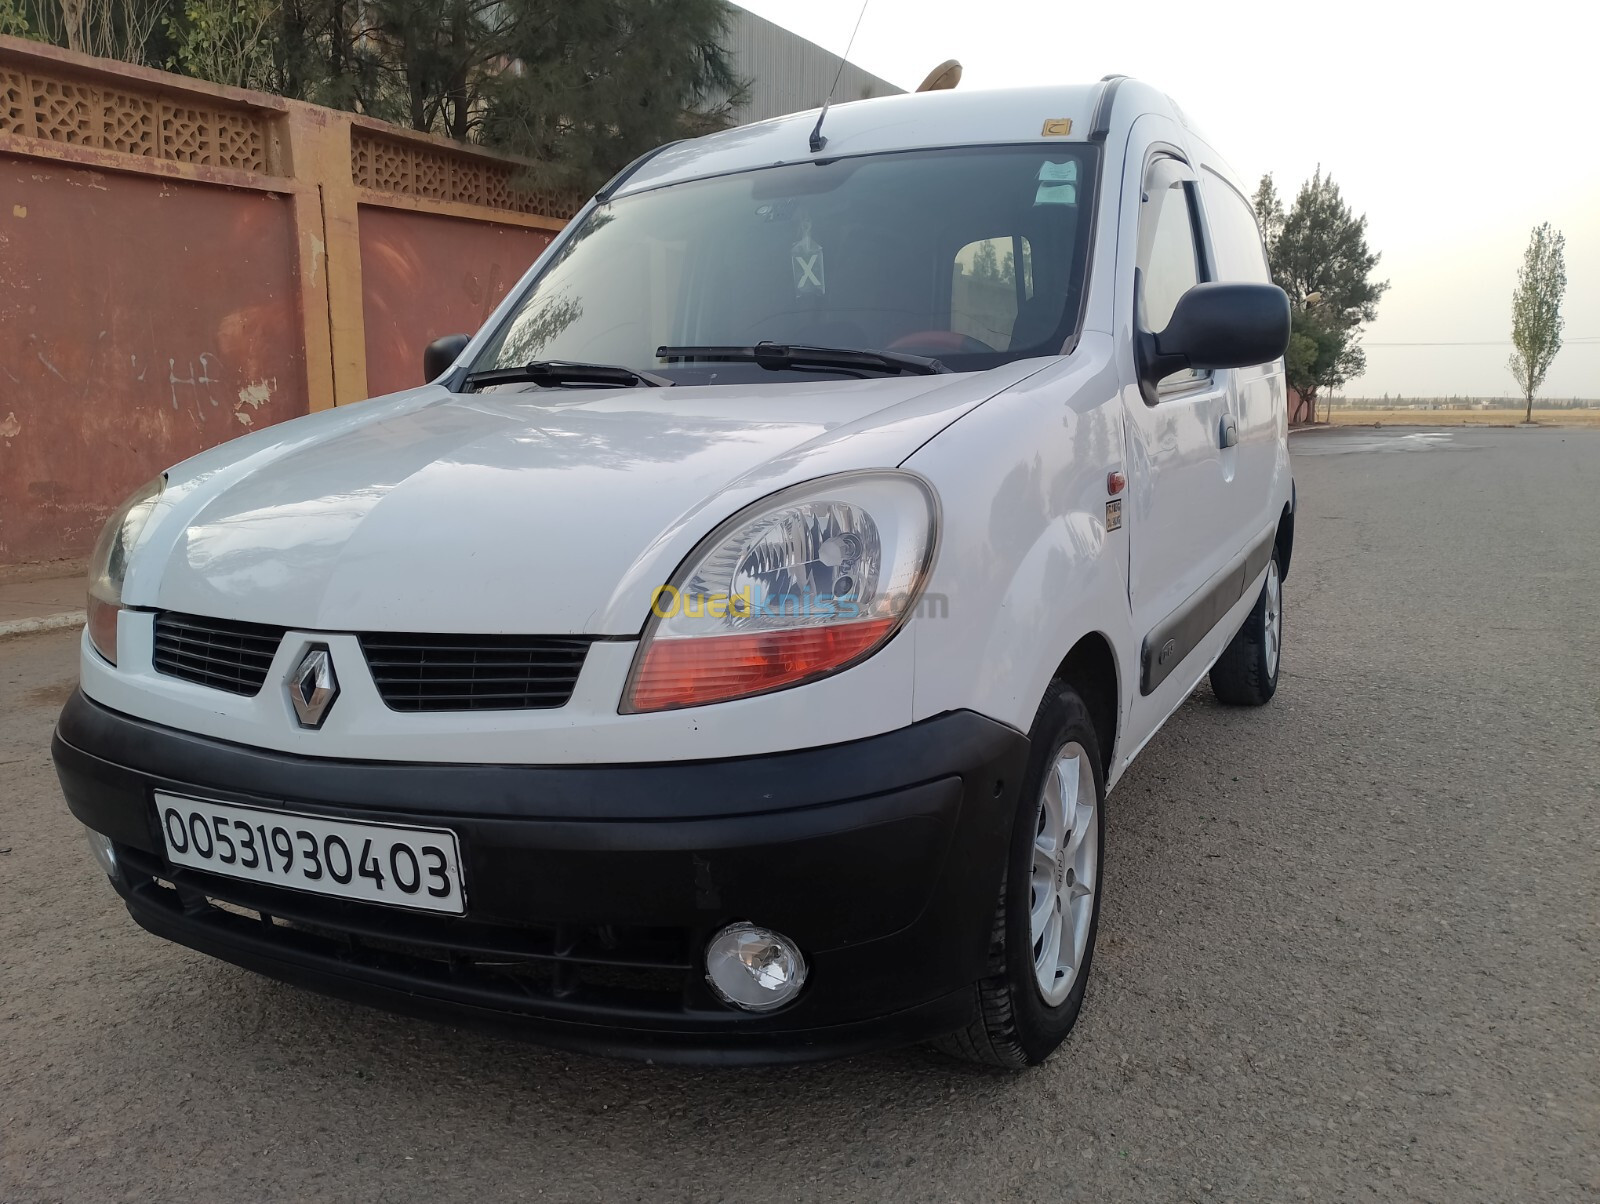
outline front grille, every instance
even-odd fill
[[[153,661],[157,672],[244,696],[253,696],[259,693],[284,632],[284,628],[165,612],[155,619]]]
[[[381,700],[392,710],[407,712],[536,709],[559,708],[569,701],[592,639],[585,637],[479,636],[426,634],[367,633],[358,636]],[[155,618],[154,665],[158,672],[240,695],[258,695],[286,628],[165,612]]]
[[[473,1004],[510,1012],[540,1009],[540,1005],[663,1018],[694,1008],[716,1007],[696,969],[698,940],[684,929],[665,927],[501,924],[432,915],[285,890],[170,865],[157,855],[119,845],[117,852],[137,899],[215,933],[232,932],[254,941],[271,943],[284,961],[337,964],[344,973],[358,978],[372,973],[405,975],[415,989],[471,993]]]
[[[411,712],[558,708],[568,703],[592,639],[583,637],[472,636],[378,633],[359,636],[374,682],[385,704],[393,710]]]

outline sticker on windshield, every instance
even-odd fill
[[[809,219],[803,219],[801,225],[801,240],[791,247],[791,255],[796,297],[825,295],[826,289],[824,253],[822,247],[811,238]]]
[[[1065,163],[1044,162],[1037,173],[1038,185],[1034,206],[1051,204],[1070,205],[1076,204],[1077,161],[1073,160]]]

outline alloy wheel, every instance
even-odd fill
[[[1081,745],[1070,741],[1059,750],[1042,790],[1030,874],[1030,910],[1029,927],[1035,973],[1044,1000],[1053,1006],[1062,1002],[1071,991],[1081,971],[1087,951],[1098,869],[1098,803],[1093,771],[1088,754]]]

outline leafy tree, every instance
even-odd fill
[[[1547,222],[1532,231],[1513,297],[1512,339],[1514,350],[1508,361],[1508,367],[1526,400],[1525,421],[1530,422],[1533,400],[1562,345],[1563,320],[1560,310],[1565,291],[1564,236]]]
[[[1357,331],[1351,327],[1342,327],[1329,322],[1314,309],[1294,313],[1290,343],[1285,355],[1285,370],[1288,383],[1301,397],[1303,409],[1294,415],[1296,420],[1315,420],[1318,395],[1322,389],[1336,390],[1365,370],[1365,354],[1356,341]]]
[[[1305,411],[1309,408],[1308,399],[1314,395],[1317,384],[1317,364],[1320,348],[1317,340],[1302,331],[1292,329],[1285,355],[1285,372],[1288,385],[1298,396],[1298,401],[1291,415],[1291,421],[1298,422],[1307,420]]]
[[[271,0],[187,0],[180,11],[167,14],[165,25],[174,47],[170,65],[192,76],[234,86],[259,89],[272,87],[275,81],[273,41],[279,6]]]
[[[19,0],[0,0],[0,35],[25,37],[30,35],[30,24],[25,10]]]
[[[1319,167],[1311,180],[1304,182],[1292,207],[1285,213],[1270,174],[1262,178],[1252,202],[1266,242],[1272,279],[1289,295],[1292,311],[1292,336],[1285,358],[1288,383],[1302,396],[1314,421],[1319,391],[1338,389],[1365,371],[1366,358],[1359,344],[1360,326],[1375,319],[1379,299],[1389,285],[1371,278],[1380,257],[1367,246],[1365,216],[1353,215],[1331,176],[1324,176]]]
[[[462,141],[472,135],[482,120],[484,87],[506,64],[511,53],[514,21],[529,17],[528,9],[549,7],[515,0],[373,0],[364,10],[383,49],[376,70],[380,86],[375,106],[399,110],[389,116],[415,129],[443,133]]]
[[[271,81],[266,89],[298,99],[357,112],[421,130],[469,138],[482,114],[481,84],[485,74],[506,67],[504,35],[512,5],[487,0],[276,0],[277,15],[270,36]],[[229,0],[201,0],[227,7]]]
[[[162,32],[163,20],[172,0],[0,0],[0,26],[9,23],[14,28],[0,32],[16,32],[79,52],[141,64],[159,64],[165,61],[166,42]]]
[[[725,127],[746,94],[746,84],[735,76],[726,43],[731,10],[725,0],[0,0],[0,27],[94,53],[159,64],[215,81],[249,86],[511,151],[532,161],[524,183],[570,197],[591,192],[634,157],[664,142]]]
[[[985,240],[979,244],[973,256],[973,266],[972,275],[976,278],[994,280],[1000,279],[1001,275],[998,256],[992,241]]]
[[[398,114],[398,107],[388,103],[381,74],[382,52],[368,18],[369,7],[360,0],[280,0],[271,46],[273,83],[268,90],[289,97],[387,119]]]

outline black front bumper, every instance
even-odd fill
[[[967,711],[950,713],[889,734],[831,747],[720,761],[598,766],[496,766],[334,761],[264,751],[198,737],[115,713],[78,694],[63,711],[52,750],[72,813],[116,843],[121,866],[114,883],[136,921],[156,934],[283,980],[407,1013],[512,1025],[542,1041],[603,1053],[671,1060],[753,1063],[822,1057],[918,1040],[965,1024],[987,959],[990,928],[1028,742],[1014,730]],[[312,814],[453,829],[458,834],[469,913],[450,918],[318,896],[172,866],[165,861],[153,800],[156,789]],[[703,979],[703,945],[716,930],[735,919],[756,922],[792,937],[811,964],[807,985],[793,1004],[772,1013],[745,1014],[719,1002]]]

